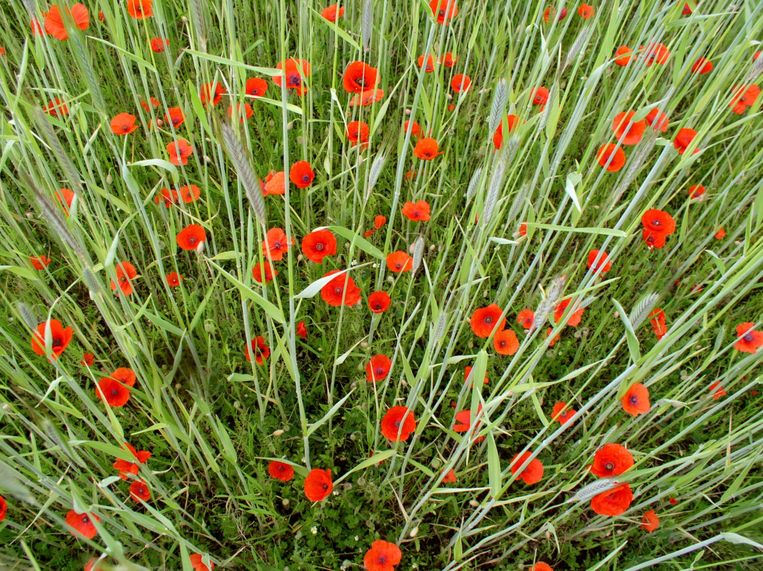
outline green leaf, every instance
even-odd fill
[[[493,498],[497,497],[501,488],[501,471],[500,460],[495,440],[492,431],[487,433],[487,449],[488,467],[489,485]]]
[[[328,226],[326,228],[346,239],[368,254],[382,261],[386,259],[383,253],[377,248],[358,234],[345,227],[337,226]]]
[[[214,267],[229,281],[234,285],[244,297],[250,299],[262,309],[264,310],[267,315],[277,322],[282,324],[286,321],[281,310],[279,308],[229,273],[217,264],[209,260],[210,265]]]

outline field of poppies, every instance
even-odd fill
[[[26,570],[367,570],[760,569],[763,564],[763,412],[760,389],[763,339],[763,1],[604,0],[596,3],[463,0],[301,0],[6,0],[0,8],[0,525],[0,568]]]

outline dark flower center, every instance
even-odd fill
[[[110,392],[111,394],[111,396],[116,397],[119,393],[119,391],[117,387],[113,387]]]
[[[493,317],[491,316],[487,316],[484,318],[484,322],[488,324],[491,324],[493,321]]]
[[[605,465],[605,469],[608,471],[612,471],[614,468],[614,464],[611,462],[607,462]]]
[[[188,240],[189,240],[189,243],[194,244],[197,242],[197,238],[194,236],[190,236]]]
[[[309,175],[306,174],[302,176],[302,177],[303,182],[309,182],[310,178]]]
[[[752,332],[749,332],[743,336],[743,340],[750,342],[754,339],[753,338]]]
[[[378,556],[377,561],[380,565],[386,565],[387,561],[387,556],[384,554]]]
[[[632,405],[636,405],[638,402],[638,398],[634,395],[633,395],[629,397],[629,401]]]
[[[301,86],[302,82],[301,78],[299,74],[290,74],[287,76],[288,82],[288,84],[292,86]]]
[[[380,367],[378,367],[374,369],[375,374],[378,376],[380,376],[384,374],[384,369]]]
[[[87,515],[83,515],[81,519],[82,523],[86,524],[91,522],[88,516]]]
[[[314,247],[316,251],[322,251],[325,249],[325,245],[322,243],[316,243]]]
[[[334,291],[336,295],[341,295],[342,293],[342,288],[340,287],[336,287],[335,286]]]
[[[275,243],[274,241],[274,248],[275,250],[279,250],[282,248],[282,244],[280,241],[276,241]]]
[[[328,485],[327,483],[323,483],[322,482],[321,487],[324,491],[327,491],[328,489]]]

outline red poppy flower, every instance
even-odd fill
[[[169,157],[170,162],[175,166],[186,165],[188,162],[188,157],[193,154],[193,148],[186,139],[180,138],[168,144],[166,147]]]
[[[296,335],[303,339],[307,339],[308,335],[308,332],[306,324],[304,321],[299,321],[296,327]]]
[[[364,567],[366,571],[395,571],[395,567],[400,563],[402,557],[402,553],[398,546],[392,543],[381,540],[375,540],[364,556]]]
[[[649,510],[643,514],[640,527],[649,533],[653,532],[659,528],[660,521],[659,518],[654,510]]]
[[[617,48],[614,55],[614,63],[622,67],[628,65],[633,57],[633,50],[627,46],[624,45]]]
[[[282,228],[272,228],[266,232],[266,239],[262,244],[263,255],[268,259],[274,261],[281,261],[289,248],[290,242]]]
[[[750,107],[754,105],[761,92],[761,88],[754,84],[743,86],[745,85],[733,87],[732,98],[730,102],[730,106],[735,114],[742,114]]]
[[[704,57],[701,57],[696,60],[692,66],[691,70],[693,74],[703,75],[711,72],[714,67],[712,62]]]
[[[418,57],[417,61],[417,65],[419,69],[423,68],[425,73],[432,73],[435,68],[435,60],[434,56],[430,54],[431,55],[422,55]]]
[[[621,401],[623,408],[626,412],[632,416],[636,416],[647,413],[650,409],[649,392],[647,388],[641,383],[634,383],[622,397]]]
[[[502,310],[497,304],[492,304],[488,306],[476,309],[473,314],[470,321],[471,329],[477,337],[486,338],[490,336],[493,332],[502,330],[505,326],[505,319],[502,315]]]
[[[543,13],[543,17],[544,23],[548,24],[551,20],[555,18],[556,14],[556,8],[550,6],[545,9]],[[563,20],[567,16],[568,10],[563,7],[559,12],[558,16],[555,20],[559,21]]]
[[[549,96],[549,90],[542,86],[534,89],[532,96],[532,104],[538,106],[543,110],[548,100]]]
[[[65,26],[62,11],[68,15],[73,21],[76,27],[83,31],[88,29],[89,25],[89,14],[87,8],[81,3],[75,3],[70,9],[66,7],[61,8],[57,5],[53,4],[45,15],[44,21],[45,31],[52,36],[59,40],[64,41],[68,39],[68,32]]]
[[[190,555],[189,559],[192,567],[194,571],[211,571],[214,569],[214,565],[210,560],[209,567],[204,563],[202,554],[195,553]]]
[[[442,480],[442,483],[445,484],[455,483],[457,480],[456,474],[454,470],[450,469],[445,475]]]
[[[608,171],[611,172],[619,172],[625,164],[626,160],[626,156],[622,148],[614,144],[608,143],[602,146],[601,146],[597,154],[598,163]]]
[[[686,16],[691,15],[693,11],[691,7],[688,3],[685,3],[682,9],[682,15]]]
[[[682,128],[677,133],[673,143],[679,154],[684,154],[695,138],[698,132],[689,128]],[[696,147],[692,154],[696,154],[700,151]]]
[[[304,236],[302,243],[302,251],[306,258],[315,263],[321,264],[325,257],[335,255],[337,243],[335,236],[330,230],[324,229],[314,231]]]
[[[317,468],[310,471],[304,481],[304,491],[306,496],[310,501],[315,502],[321,501],[330,495],[333,490],[333,484],[330,470],[318,469]]]
[[[346,135],[348,140],[354,145],[360,144],[364,145],[368,143],[370,133],[370,129],[367,123],[360,121],[353,121],[347,124],[347,128]]]
[[[48,256],[42,255],[36,256],[29,257],[29,261],[35,269],[39,271],[43,270],[51,263],[51,259]]]
[[[4,497],[0,495],[0,522],[1,522],[6,518],[7,510],[7,503]]]
[[[295,471],[292,465],[282,462],[273,460],[268,463],[268,472],[271,478],[284,482],[287,482],[293,479]]]
[[[607,516],[615,516],[620,515],[626,511],[632,502],[633,498],[633,494],[629,484],[623,483],[612,488],[593,497],[591,501],[591,507],[597,514]]]
[[[118,285],[112,279],[110,283],[110,287],[112,291],[116,291],[118,286],[124,295],[131,295],[133,292],[132,280],[138,276],[138,273],[134,265],[129,262],[123,261],[116,265],[116,273]]]
[[[384,91],[380,89],[371,89],[355,95],[350,100],[349,105],[353,108],[358,106],[365,107],[380,101],[384,98]]]
[[[471,79],[468,75],[462,74],[457,74],[452,77],[450,85],[451,89],[456,93],[466,93],[470,89],[471,85]]]
[[[714,234],[714,238],[717,240],[721,240],[726,236],[726,232],[724,228],[720,226]]]
[[[607,443],[597,450],[594,456],[594,461],[590,469],[595,476],[602,478],[613,477],[624,473],[634,465],[634,461],[632,455],[624,446],[614,443]]]
[[[496,150],[501,149],[503,141],[503,122],[501,122],[496,129],[493,136],[493,143]],[[506,121],[509,134],[513,131],[518,127],[520,120],[518,116],[511,114],[509,114]]]
[[[119,475],[121,479],[126,480],[128,479],[128,474],[138,475],[139,471],[139,466],[145,464],[152,455],[151,452],[143,450],[139,451],[128,443],[125,443],[125,447],[129,450],[135,461],[133,462],[119,458],[113,463],[113,467],[120,473]]]
[[[246,82],[245,87],[245,91],[246,95],[254,97],[264,97],[267,91],[268,84],[266,80],[261,78],[249,78]]]
[[[722,385],[720,381],[715,381],[709,385],[709,389],[712,394],[713,400],[718,400],[722,397],[727,395],[727,393]]]
[[[201,103],[205,106],[210,103],[212,106],[216,106],[221,100],[226,91],[225,87],[220,83],[215,81],[215,82],[203,84],[200,89],[199,96]]]
[[[272,171],[266,176],[265,181],[260,183],[263,196],[276,195],[285,195],[285,171]]]
[[[573,408],[568,407],[566,402],[560,401],[555,403],[552,409],[552,420],[556,420],[562,425],[563,425],[570,421],[577,411]]]
[[[186,204],[191,203],[195,201],[200,197],[201,191],[197,185],[192,184],[190,185],[185,185],[178,188],[177,193],[181,200]]]
[[[654,43],[640,49],[645,52],[644,55],[646,65],[650,66],[654,64],[663,65],[668,61],[670,54],[669,48],[661,43]]]
[[[421,160],[431,160],[440,154],[438,144],[436,140],[432,138],[422,138],[417,141],[414,150],[414,155]]]
[[[561,337],[561,333],[558,334],[554,336],[553,336],[549,342],[549,347],[553,347],[559,340]],[[546,330],[545,334],[546,338],[550,337],[552,333],[553,329],[549,326]]]
[[[179,247],[184,250],[200,250],[200,249],[206,241],[206,234],[205,230],[201,225],[195,224],[190,224],[178,233],[176,237],[176,240]]]
[[[229,105],[227,113],[229,118],[233,119],[234,114],[239,117],[239,122],[244,123],[248,119],[252,117],[253,113],[253,109],[249,103],[237,103],[234,105]]]
[[[179,273],[172,271],[174,272],[167,273],[165,277],[166,282],[170,288],[174,288],[179,287],[180,283],[183,278]]]
[[[252,275],[254,280],[259,283],[263,283],[263,278],[265,283],[272,281],[273,278],[278,275],[278,271],[274,269],[271,263],[267,260],[264,262],[255,264],[252,269]]]
[[[321,16],[329,22],[336,23],[337,19],[343,17],[345,12],[345,6],[339,7],[339,4],[333,4],[321,10]]]
[[[93,513],[79,513],[73,510],[69,510],[66,515],[65,520],[71,534],[76,537],[81,536],[91,540],[98,534],[97,530],[93,522],[97,522],[101,519]]]
[[[127,11],[130,16],[135,19],[144,19],[152,16],[153,12],[152,5],[154,0],[127,0]]]
[[[457,16],[458,12],[458,8],[455,0],[431,0],[429,4],[430,8],[438,23],[442,25],[446,25],[451,20]]]
[[[177,201],[177,193],[173,190],[165,187],[160,189],[159,193],[155,194],[154,201],[157,205],[163,203],[166,209],[168,208]]]
[[[581,4],[578,9],[577,12],[580,17],[585,20],[592,18],[595,14],[595,10],[593,6],[586,4]]]
[[[666,320],[666,313],[660,308],[656,308],[651,311],[649,316],[652,329],[657,338],[660,339],[667,333]]]
[[[324,301],[331,306],[337,307],[343,304],[348,306],[352,306],[359,302],[361,298],[361,292],[351,277],[344,273],[329,281],[321,290],[321,296]],[[331,270],[324,277],[338,273],[340,270]]]
[[[453,430],[458,433],[463,433],[468,432],[472,426],[471,409],[466,409],[457,412],[454,416],[454,421]],[[480,425],[479,420],[474,427],[474,432],[476,432]],[[477,415],[482,409],[481,404],[477,410]],[[481,440],[485,437],[479,437],[477,441]]]
[[[396,406],[389,409],[384,416],[381,422],[381,433],[389,440],[393,442],[402,441],[407,441],[410,436],[416,429],[416,423],[413,411],[404,406]]]
[[[415,121],[411,122],[410,120],[406,120],[404,124],[403,131],[407,132],[410,125],[411,131],[411,136],[415,138],[421,137],[423,133],[421,128],[419,124]]]
[[[152,51],[156,53],[160,53],[164,52],[166,48],[170,45],[170,40],[166,38],[157,37],[153,37],[150,41],[150,47]]]
[[[413,258],[403,251],[396,251],[387,255],[386,260],[387,269],[395,273],[400,273],[409,272],[413,266]]]
[[[343,85],[345,90],[349,93],[361,93],[375,88],[379,79],[377,69],[361,61],[354,61],[347,65],[343,74]]]
[[[561,320],[567,308],[570,304],[572,300],[571,298],[564,299],[555,307],[554,318],[557,323]],[[581,307],[573,312],[570,316],[567,324],[573,327],[577,327],[580,323],[585,309]]]
[[[521,466],[533,455],[529,450],[523,453],[515,455],[511,462],[510,467],[512,474],[516,474],[518,478],[524,481],[528,485],[532,485],[537,483],[542,479],[544,471],[544,467],[541,461],[536,458],[530,461],[525,468],[520,470]]]
[[[703,185],[692,185],[688,190],[688,194],[690,198],[697,200],[701,200],[705,194],[706,190]]]
[[[661,111],[655,108],[655,109],[650,110],[645,119],[647,123],[653,128],[658,131],[663,133],[667,131],[669,126],[669,119],[667,115]]]
[[[646,128],[646,120],[634,121],[635,112],[629,111],[617,114],[614,119],[612,125],[612,130],[619,142],[624,145],[634,145],[641,141],[644,132]]]
[[[755,325],[753,322],[744,322],[736,326],[736,332],[738,340],[734,344],[734,349],[742,352],[754,354],[763,344],[763,331],[757,331],[754,329]]]
[[[60,321],[52,319],[46,322],[39,323],[31,339],[31,349],[38,355],[45,355],[45,331],[48,326],[50,330],[51,348],[52,354],[50,357],[53,361],[60,356],[69,344],[73,336],[73,331],[72,327],[64,328]]]
[[[110,126],[113,133],[117,135],[122,136],[129,134],[136,130],[138,126],[136,123],[136,117],[128,113],[120,113],[111,119]]]
[[[535,316],[533,311],[528,308],[523,308],[518,314],[516,320],[518,324],[524,328],[522,329],[528,330],[532,328],[534,321]]]
[[[390,305],[391,301],[389,294],[383,291],[377,291],[372,293],[368,297],[368,304],[369,308],[372,312],[377,314],[386,312]]]
[[[165,115],[165,119],[176,129],[181,126],[184,122],[184,113],[180,107],[170,107]]]
[[[141,107],[148,113],[153,109],[157,108],[161,102],[153,96],[151,96],[148,101],[144,100],[140,102]]]
[[[604,251],[594,249],[589,252],[587,260],[587,267],[594,272],[603,274],[609,272],[611,269],[611,263],[608,254]]]
[[[137,378],[136,373],[132,369],[125,367],[121,367],[116,369],[111,373],[110,378],[116,380],[129,387],[133,387],[135,385]]]
[[[415,222],[424,222],[430,220],[430,205],[424,199],[416,202],[406,202],[402,209],[402,214],[407,218]]]
[[[387,218],[382,215],[376,215],[374,218],[374,228],[371,229],[364,232],[364,237],[367,237],[373,234],[377,230],[384,226],[386,224]]]
[[[85,352],[87,353],[84,353],[80,362],[81,365],[90,367],[94,364],[95,358],[94,354]]]
[[[107,403],[111,407],[116,408],[123,407],[129,400],[131,393],[129,388],[117,380],[110,377],[103,377],[98,383],[96,390],[96,396],[101,400]]]
[[[61,117],[65,116],[69,114],[69,109],[66,103],[61,99],[57,97],[53,97],[43,109],[44,112],[54,117]]]
[[[467,382],[471,373],[474,367],[470,366],[466,366],[464,369],[464,382]],[[489,384],[489,379],[488,375],[485,375],[482,383],[486,385]]]
[[[37,18],[32,17],[30,22],[30,26],[33,36],[39,36],[41,37],[47,35],[43,27],[37,19]]]
[[[307,92],[307,88],[304,84],[304,79],[310,76],[311,72],[311,67],[308,61],[300,59],[290,58],[282,62],[280,62],[275,66],[279,70],[283,70],[286,80],[286,89],[292,89],[299,96],[303,95]],[[280,74],[272,78],[274,82],[277,86],[281,87],[283,77]]]
[[[675,231],[676,225],[674,220],[671,215],[664,211],[653,209],[649,209],[642,216],[641,222],[645,229],[657,233],[666,234],[670,235]]]
[[[309,187],[313,182],[315,175],[313,169],[308,161],[298,161],[291,166],[290,171],[290,180],[297,188],[302,189]]]
[[[151,496],[151,492],[146,483],[141,480],[136,480],[131,483],[129,489],[131,498],[138,502],[146,502],[150,500]]]
[[[245,346],[244,350],[245,354],[245,358],[249,363],[251,360],[251,355],[254,354],[256,364],[262,365],[270,355],[270,350],[263,336],[258,336],[251,340],[249,349]]]
[[[368,382],[377,382],[386,379],[391,369],[392,363],[389,357],[383,354],[375,354],[366,365],[365,369],[366,373],[366,378]]]
[[[501,355],[514,355],[517,351],[519,347],[519,342],[516,333],[510,329],[504,329],[496,333],[493,339],[493,345],[496,352]]]

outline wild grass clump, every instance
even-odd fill
[[[465,0],[347,2],[202,0],[9,0],[0,9],[0,297],[0,567],[11,569],[365,569],[370,570],[753,568],[761,564],[763,416],[760,405],[763,304],[763,138],[761,102],[763,7],[759,2],[604,1],[596,5]]]

